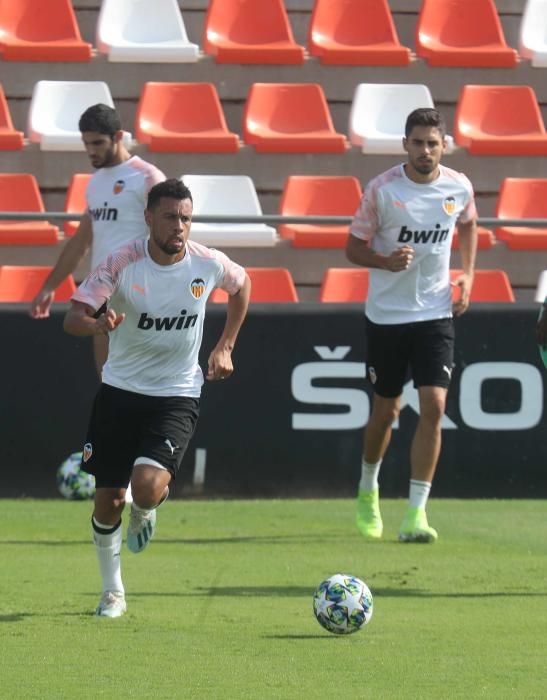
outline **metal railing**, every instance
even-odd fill
[[[191,220],[196,223],[231,223],[251,224],[260,223],[277,225],[288,224],[349,225],[354,217],[348,216],[294,216],[272,215],[249,216],[243,215],[232,216],[222,215],[196,215]],[[82,214],[62,212],[0,212],[0,220],[29,221],[51,220],[70,221],[76,221],[82,219]],[[506,226],[517,227],[547,228],[547,218],[524,218],[504,219],[493,217],[482,217],[478,219],[479,226],[492,227]]]

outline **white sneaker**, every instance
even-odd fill
[[[160,501],[155,508],[147,511],[138,510],[132,505],[130,513],[130,519],[127,532],[127,544],[129,549],[134,553],[139,553],[145,549],[155,532],[157,515],[155,510],[166,501],[169,495],[169,487],[167,486],[163,495]]]
[[[131,508],[130,519],[127,532],[127,547],[134,553],[139,553],[144,550],[154,535],[156,523],[156,510],[142,511],[137,511],[133,505]]]
[[[96,608],[95,615],[98,616],[113,618],[121,617],[126,611],[126,605],[124,593],[119,591],[105,591],[102,595],[98,607]]]

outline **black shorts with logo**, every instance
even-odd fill
[[[366,359],[367,377],[373,386],[375,393],[386,398],[394,398],[400,395],[409,375],[413,380],[415,387],[430,386],[449,387],[453,365],[454,349],[454,324],[452,318],[447,318],[403,324],[376,325],[366,317]]]
[[[96,487],[124,487],[128,485],[135,460],[140,457],[148,458],[165,468],[175,478],[188,445],[196,426],[199,414],[199,399],[188,397],[159,397],[144,395],[119,389],[103,383],[95,398],[83,453],[82,468],[96,477]]]

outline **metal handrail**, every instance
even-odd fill
[[[244,215],[233,216],[217,215],[197,215],[192,218],[193,223],[229,223],[254,224],[258,223],[271,224],[296,224],[347,225],[352,222],[353,217],[349,216],[293,216],[271,215],[250,216]],[[82,219],[82,214],[63,212],[0,212],[0,220],[19,220],[23,221],[48,220],[74,221]],[[547,218],[524,218],[504,219],[493,217],[482,217],[478,219],[478,224],[482,226],[543,227],[547,228]]]

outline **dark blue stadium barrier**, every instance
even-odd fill
[[[200,422],[175,489],[175,495],[295,497],[353,495],[359,475],[362,428],[368,417],[371,391],[365,386],[363,358],[364,340],[363,314],[358,305],[255,306],[250,312],[234,354],[236,372],[229,381],[205,385]],[[456,322],[457,338],[456,360],[443,432],[443,450],[432,495],[451,497],[547,497],[546,373],[541,367],[533,333],[537,312],[535,305],[477,305]],[[70,337],[62,332],[63,305],[56,308],[50,320],[37,322],[28,318],[26,307],[4,305],[1,312],[3,342],[1,348],[2,401],[0,434],[1,496],[55,497],[55,468],[71,452],[81,450],[93,394],[97,387],[90,340]],[[404,496],[407,492],[409,446],[416,420],[416,394],[407,386],[403,399],[405,404],[380,476],[383,495]],[[205,326],[202,367],[222,328],[224,309],[210,308]],[[194,483],[204,477],[203,489]]]

